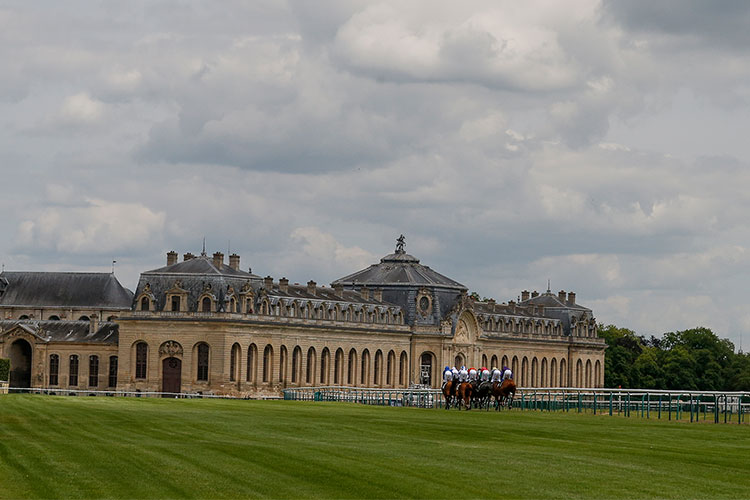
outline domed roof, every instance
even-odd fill
[[[459,290],[467,290],[467,287],[421,264],[419,259],[405,252],[404,248],[405,242],[402,235],[397,241],[396,252],[382,257],[379,264],[374,264],[369,267],[334,281],[333,285],[340,284],[346,286],[359,286],[363,285],[375,287],[388,286],[423,286],[449,288]]]

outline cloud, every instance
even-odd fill
[[[53,251],[60,254],[114,255],[121,252],[126,253],[136,250],[147,241],[152,244],[160,239],[160,233],[164,230],[165,213],[156,213],[140,203],[120,203],[97,199],[85,199],[85,206],[81,207],[52,206],[42,210],[35,216],[21,221],[18,226],[15,245],[18,252],[29,254],[48,251]]]

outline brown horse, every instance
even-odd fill
[[[445,398],[445,410],[449,409],[453,401],[453,397],[451,393],[452,391],[453,381],[448,381],[443,384],[442,391]]]
[[[516,383],[511,379],[507,379],[501,383],[494,382],[492,386],[492,394],[495,398],[495,402],[496,410],[499,410],[506,402],[509,409],[512,407],[512,403],[516,390]]]
[[[457,393],[459,408],[460,410],[460,405],[463,405],[467,410],[471,410],[471,400],[473,389],[473,385],[469,382],[464,382],[459,385]]]

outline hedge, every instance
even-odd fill
[[[9,379],[10,363],[9,359],[0,358],[0,381],[8,381]]]

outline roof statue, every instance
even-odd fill
[[[401,234],[399,238],[396,239],[397,245],[396,243],[396,248],[395,253],[398,254],[404,254],[405,252],[405,238],[403,234]]]

